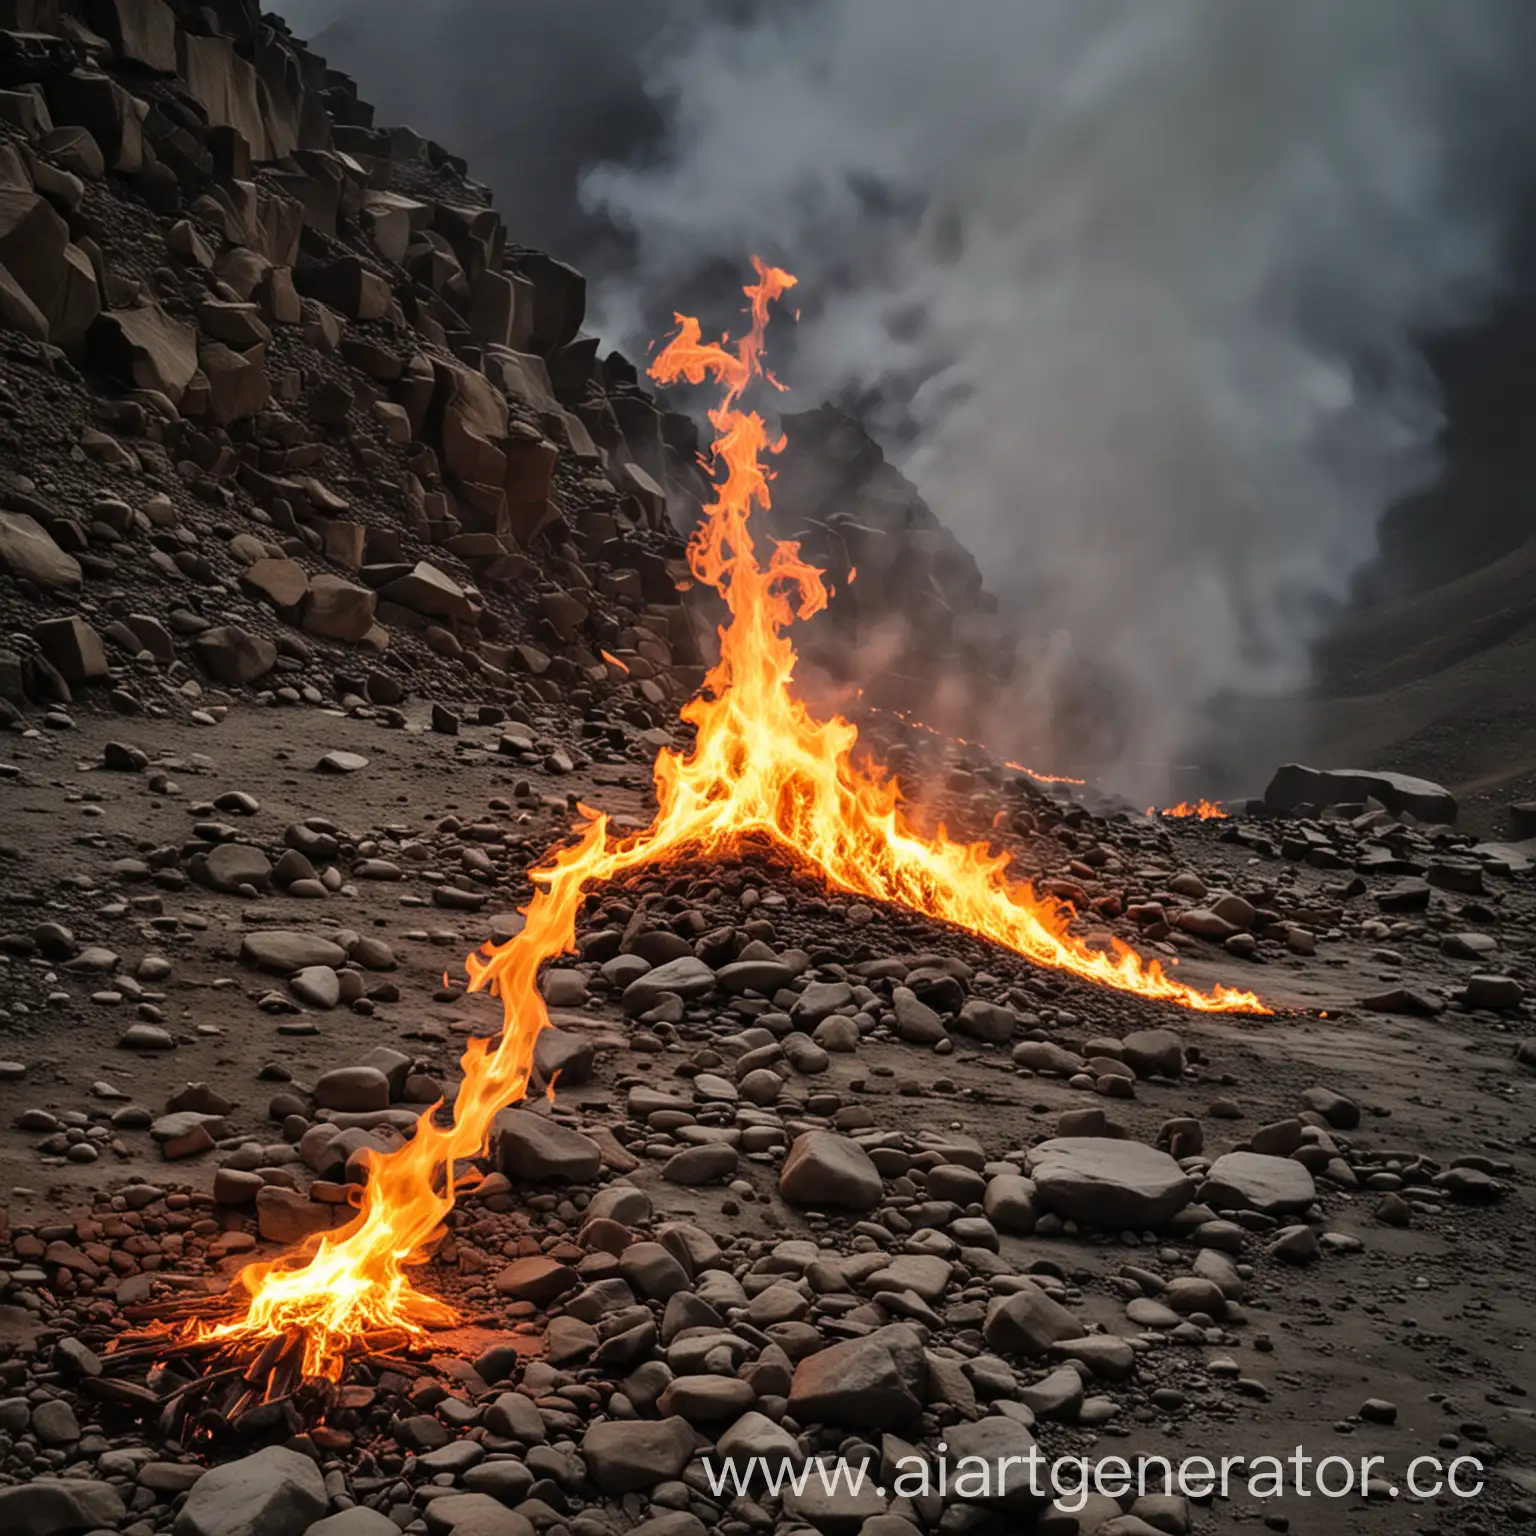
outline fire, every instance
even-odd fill
[[[822,573],[802,560],[795,543],[779,543],[763,559],[751,535],[750,514],[769,504],[770,475],[763,456],[782,447],[758,414],[737,408],[742,394],[760,376],[769,305],[795,284],[791,274],[755,261],[757,281],[746,288],[752,325],[740,340],[704,341],[697,320],[678,315],[676,333],[649,368],[657,381],[719,382],[725,397],[712,413],[717,496],[687,550],[693,573],[723,594],[731,617],[720,633],[720,659],[682,715],[697,731],[688,752],[661,751],[655,766],[657,816],[644,832],[612,837],[605,815],[582,808],[587,821],[577,841],[552,853],[532,877],[536,888],[522,932],[505,944],[485,946],[467,960],[471,989],[498,997],[504,1016],[499,1043],[471,1040],[449,1126],[424,1113],[413,1139],[393,1154],[372,1159],[357,1216],[344,1230],[314,1238],[306,1250],[242,1271],[246,1313],[233,1322],[196,1324],[196,1335],[244,1355],[303,1334],[305,1375],[338,1379],[347,1353],[385,1334],[415,1338],[454,1319],[450,1307],[412,1287],[407,1272],[428,1258],[454,1202],[460,1162],[483,1154],[495,1114],[526,1096],[538,1034],[549,1021],[536,981],[541,963],[574,947],[577,911],[590,888],[636,867],[726,849],[745,835],[766,836],[840,891],[906,907],[979,934],[1030,959],[1124,991],[1201,1010],[1267,1012],[1254,994],[1220,986],[1206,993],[1176,981],[1123,945],[1095,949],[1070,932],[1071,910],[1006,877],[1007,855],[917,832],[905,817],[898,785],[877,768],[853,763],[857,729],[839,716],[816,720],[790,690],[797,657],[785,629],[822,609],[829,598]]]
[[[1202,820],[1221,819],[1229,819],[1229,814],[1219,804],[1202,798],[1192,803],[1186,801],[1160,811],[1152,807],[1148,807],[1146,814],[1179,819],[1197,818]]]

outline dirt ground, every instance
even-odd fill
[[[77,714],[72,728],[12,734],[0,752],[0,927],[24,935],[49,920],[69,927],[78,947],[111,949],[129,976],[146,954],[170,961],[169,975],[134,991],[36,955],[0,955],[0,1055],[19,1065],[0,1080],[0,1155],[12,1234],[67,1221],[132,1178],[207,1189],[217,1157],[165,1163],[142,1130],[121,1131],[96,1162],[41,1156],[23,1115],[146,1106],[156,1116],[178,1085],[200,1081],[232,1103],[231,1131],[257,1133],[278,1072],[301,1086],[381,1045],[398,1048],[451,1091],[465,1036],[495,1032],[496,1003],[459,994],[465,955],[504,926],[528,890],[528,861],[566,835],[576,798],[625,815],[645,816],[650,773],[643,762],[554,775],[499,754],[500,726],[434,735],[420,710],[403,730],[325,710],[235,708],[216,726]],[[1255,1501],[1239,1489],[1196,1512],[1196,1528],[1357,1532],[1514,1531],[1536,1516],[1532,1244],[1536,1074],[1514,1059],[1532,1004],[1504,1013],[1450,1009],[1430,1018],[1361,1009],[1361,998],[1390,986],[1451,987],[1470,967],[1441,953],[1439,938],[1372,943],[1348,925],[1310,956],[1280,953],[1259,965],[1195,942],[1177,971],[1185,980],[1251,986],[1276,1010],[1271,1017],[1207,1016],[1053,978],[1054,1036],[1068,1044],[1159,1026],[1177,1030],[1191,1064],[1177,1081],[1138,1081],[1132,1099],[1103,1099],[1061,1079],[1020,1073],[1006,1053],[963,1046],[947,1056],[882,1039],[834,1056],[814,1088],[864,1106],[876,1127],[971,1134],[993,1160],[1053,1133],[1060,1112],[1101,1105],[1142,1142],[1178,1116],[1201,1121],[1208,1156],[1306,1108],[1305,1090],[1325,1086],[1359,1105],[1360,1127],[1333,1133],[1351,1163],[1397,1168],[1425,1158],[1442,1171],[1463,1157],[1498,1180],[1496,1201],[1413,1203],[1409,1226],[1386,1224],[1376,1189],[1320,1182],[1322,1256],[1296,1266],[1250,1243],[1241,1256],[1247,1299],[1213,1344],[1154,1352],[1108,1428],[1061,1430],[1056,1446],[1116,1453],[1382,1455],[1394,1471],[1415,1454],[1475,1454],[1488,1464],[1487,1493],[1472,1501]],[[357,859],[383,848],[404,873],[397,881],[351,880],[321,901],[268,892],[253,897],[131,876],[120,863],[183,845],[201,822],[223,822],[276,854],[290,823],[331,824]],[[272,926],[320,935],[349,930],[386,941],[399,967],[376,978],[398,989],[363,1014],[346,1008],[265,1013],[259,1003],[284,987],[240,962],[242,936]],[[854,931],[844,909],[794,880],[782,882],[779,941],[886,954],[932,947],[1026,984],[1033,969],[974,940],[890,914]],[[555,1011],[558,1026],[598,1045],[594,1076],[564,1099],[589,1127],[623,1128],[626,1083],[675,1084],[683,1047],[632,1049],[636,1028],[610,1001]],[[629,1173],[663,1216],[739,1238],[825,1234],[776,1195],[772,1167],[742,1162],[755,1195],[665,1182],[655,1161]],[[1122,1267],[1166,1260],[1154,1239],[1003,1236],[1001,1254],[1021,1269],[1045,1260],[1068,1280],[1087,1319],[1124,1333]],[[1187,823],[1169,829],[1171,861],[1231,890],[1266,881],[1277,865],[1222,837],[1224,824]],[[1499,936],[1501,969],[1531,981],[1532,875],[1492,876],[1481,927]],[[456,911],[432,904],[462,828],[489,822],[503,830],[481,911]],[[124,1050],[118,1041],[135,1020],[156,1022],[175,1039],[172,1050]],[[144,773],[102,768],[108,742],[138,744],[152,760]],[[1295,867],[1288,890],[1294,901],[1338,883],[1337,872]],[[320,757],[339,750],[368,759],[353,773],[317,772]],[[1023,867],[1062,860],[1043,838],[1017,845]],[[254,816],[213,807],[230,790],[255,797]],[[1395,1405],[1394,1424],[1361,1419],[1368,1399]],[[212,1273],[231,1276],[244,1255],[229,1255]]]

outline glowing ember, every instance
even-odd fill
[[[611,837],[605,816],[591,811],[578,842],[554,853],[532,876],[536,889],[520,935],[468,957],[470,988],[499,997],[505,1021],[498,1044],[471,1040],[450,1126],[439,1126],[429,1110],[405,1147],[371,1161],[357,1218],[343,1231],[314,1238],[304,1251],[242,1272],[247,1310],[236,1322],[194,1324],[192,1335],[242,1357],[303,1336],[305,1375],[339,1378],[346,1354],[386,1334],[420,1340],[426,1328],[453,1322],[452,1309],[411,1286],[407,1270],[426,1261],[455,1200],[455,1165],[483,1153],[495,1114],[526,1095],[537,1036],[549,1020],[535,981],[542,962],[574,947],[577,910],[591,887],[637,867],[728,848],[745,835],[766,836],[840,890],[908,908],[981,935],[1032,960],[1125,991],[1206,1011],[1266,1011],[1254,994],[1219,986],[1205,993],[1171,978],[1124,946],[1095,949],[1068,931],[1073,912],[1006,877],[1006,855],[916,832],[903,814],[898,787],[878,769],[851,762],[858,731],[841,717],[816,720],[789,689],[797,657],[784,629],[826,606],[824,578],[787,542],[761,560],[748,527],[752,510],[770,504],[764,453],[778,450],[759,415],[736,408],[742,393],[763,371],[760,358],[769,305],[795,283],[790,274],[755,262],[758,281],[744,290],[751,303],[751,329],[740,341],[705,342],[696,319],[678,316],[678,331],[649,369],[658,382],[716,380],[725,398],[712,414],[718,495],[687,551],[694,575],[722,593],[731,614],[704,692],[682,710],[698,734],[688,754],[662,750],[654,767],[658,809],[650,828],[632,836]]]
[[[1203,799],[1192,803],[1187,801],[1159,811],[1153,807],[1148,807],[1146,814],[1179,819],[1197,818],[1201,820],[1222,819],[1229,819],[1229,814],[1219,804]]]

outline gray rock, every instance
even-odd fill
[[[1083,1332],[1083,1325],[1070,1311],[1052,1299],[1042,1288],[1032,1284],[1024,1289],[995,1299],[989,1304],[982,1333],[989,1347],[1001,1354],[1034,1357],[1047,1353],[1051,1346],[1061,1340],[1079,1337]]]
[[[491,1149],[495,1166],[511,1178],[531,1180],[565,1179],[578,1182],[594,1179],[601,1169],[602,1149],[596,1141],[544,1115],[525,1110],[511,1109],[500,1112],[492,1124]]]
[[[14,577],[30,580],[34,585],[51,590],[77,590],[82,584],[82,570],[77,560],[60,548],[48,532],[30,515],[14,512],[0,512],[0,566]]]
[[[261,849],[244,844],[229,842],[218,845],[209,851],[201,867],[207,883],[218,890],[233,891],[247,885],[257,890],[265,889],[270,879],[272,871],[271,863]]]
[[[41,1445],[57,1447],[73,1445],[81,1439],[80,1425],[69,1402],[62,1398],[54,1398],[38,1404],[31,1414],[31,1428]]]
[[[620,1494],[649,1488],[679,1476],[693,1455],[696,1436],[685,1420],[678,1416],[656,1421],[613,1421],[594,1424],[586,1431],[581,1444],[582,1457],[594,1482],[605,1493]]]
[[[500,1294],[518,1301],[528,1301],[541,1308],[573,1288],[579,1283],[576,1270],[547,1257],[535,1255],[516,1259],[495,1277],[494,1288]]]
[[[1100,1137],[1073,1137],[1051,1139],[1029,1150],[1025,1163],[1041,1206],[1065,1218],[1115,1230],[1155,1228],[1172,1219],[1193,1197],[1194,1184],[1170,1155],[1140,1142]]]
[[[844,981],[812,981],[803,990],[792,1006],[791,1017],[801,1028],[812,1027],[828,1016],[851,1004],[854,999],[851,985]]]
[[[450,1494],[430,1500],[423,1512],[428,1529],[432,1536],[510,1536],[534,1536],[534,1527],[526,1517],[485,1493],[470,1492]]]
[[[314,1087],[314,1101],[319,1108],[354,1113],[364,1113],[388,1108],[390,1101],[390,1082],[383,1072],[367,1065],[331,1069],[317,1080]]]
[[[323,1519],[308,1527],[304,1536],[399,1536],[399,1528],[384,1514],[364,1506],[357,1506]]]
[[[825,1423],[860,1429],[899,1429],[912,1423],[920,1413],[925,1392],[927,1365],[920,1337],[909,1325],[894,1323],[858,1338],[845,1340],[805,1357],[796,1366],[789,1395],[790,1411],[800,1424]]]
[[[793,1204],[814,1207],[837,1207],[866,1211],[878,1206],[884,1192],[880,1174],[866,1152],[853,1140],[829,1131],[809,1131],[796,1138],[784,1163],[779,1182],[780,1193]]]
[[[118,1489],[102,1480],[34,1477],[24,1483],[0,1488],[0,1530],[19,1536],[81,1536],[87,1532],[115,1529],[126,1517],[126,1508]]]
[[[718,983],[727,992],[738,994],[749,990],[770,997],[793,980],[795,973],[790,966],[776,959],[741,959],[722,966],[716,974]]]
[[[299,1000],[313,1007],[327,1011],[337,1006],[341,996],[340,980],[336,971],[328,964],[306,966],[289,978],[289,988]]]
[[[1452,793],[1429,781],[1395,773],[1354,770],[1319,770],[1293,763],[1279,767],[1264,794],[1265,803],[1271,810],[1287,813],[1304,804],[1320,808],[1336,804],[1361,803],[1372,797],[1394,815],[1410,813],[1421,822],[1454,824],[1458,805]]]
[[[1171,1078],[1178,1078],[1183,1072],[1184,1053],[1181,1039],[1173,1030],[1159,1028],[1132,1032],[1122,1039],[1124,1059],[1133,1069],[1138,1077],[1145,1078],[1155,1074]]]
[[[702,997],[715,989],[716,975],[709,966],[694,956],[683,956],[655,967],[629,983],[622,995],[623,1008],[631,1015],[645,1013],[655,1006],[662,994],[671,993],[686,1000]]]
[[[955,1018],[954,1025],[956,1032],[991,1044],[1004,1044],[1011,1040],[1018,1023],[1018,1016],[1013,1009],[974,997],[967,1001]]]
[[[1041,1213],[1041,1209],[1033,1180],[1018,1174],[998,1174],[988,1182],[982,1203],[985,1215],[1000,1232],[1023,1234],[1032,1233]]]
[[[1037,1497],[1032,1493],[1029,1459],[1037,1444],[1027,1427],[1011,1416],[993,1415],[968,1423],[950,1425],[944,1433],[949,1447],[947,1457],[953,1467],[967,1461],[974,1467],[977,1459],[987,1464],[989,1471],[989,1497],[973,1501],[983,1506],[1015,1515],[1026,1514],[1045,1506],[1049,1497]],[[1050,1482],[1045,1478],[1041,1486],[1048,1487]]]
[[[241,1459],[210,1469],[192,1488],[174,1524],[174,1536],[299,1536],[324,1515],[328,1503],[323,1477],[314,1460],[283,1446],[271,1446]]]
[[[546,1431],[541,1414],[532,1399],[520,1393],[507,1392],[499,1395],[485,1411],[485,1424],[492,1433],[527,1444],[542,1443],[546,1437]]]
[[[898,1036],[907,1043],[918,1045],[932,1045],[947,1038],[947,1031],[937,1012],[918,999],[912,990],[902,985],[893,989],[892,1002]]]
[[[261,930],[246,934],[242,941],[242,955],[247,962],[269,971],[290,975],[311,966],[341,967],[347,957],[341,946],[321,936],[282,930]]]
[[[1218,1210],[1252,1210],[1271,1215],[1306,1211],[1316,1200],[1315,1182],[1307,1168],[1293,1159],[1248,1152],[1232,1152],[1220,1157],[1212,1165],[1200,1190],[1200,1201]]]

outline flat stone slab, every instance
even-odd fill
[[[1040,1206],[1068,1219],[1110,1229],[1144,1229],[1162,1226],[1187,1205],[1194,1196],[1194,1183],[1170,1155],[1141,1142],[1101,1137],[1073,1137],[1051,1139],[1028,1151],[1026,1165]]]
[[[1243,1209],[1273,1215],[1302,1212],[1309,1208],[1317,1197],[1313,1176],[1302,1164],[1289,1158],[1250,1152],[1232,1152],[1219,1158],[1212,1164],[1200,1192],[1201,1200],[1218,1210]]]

